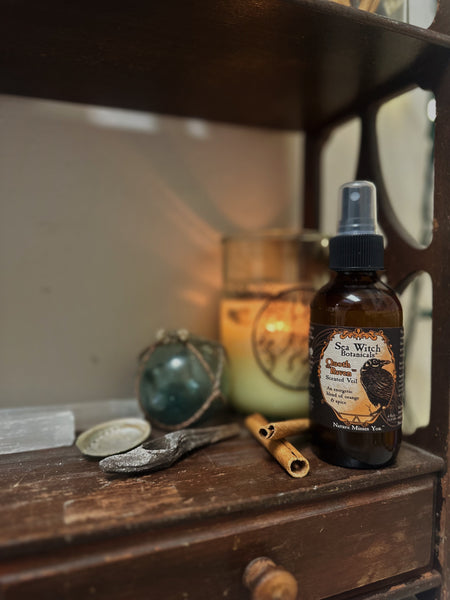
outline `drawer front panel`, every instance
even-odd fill
[[[0,568],[0,588],[3,600],[42,599],[55,597],[61,600],[75,600],[91,598],[102,600],[146,600],[152,598],[164,600],[243,599],[250,598],[241,581],[244,569],[251,560],[259,556],[267,556],[293,573],[298,580],[301,600],[314,600],[356,589],[418,569],[426,568],[431,564],[433,543],[434,481],[431,476],[388,488],[331,498],[324,502],[285,507],[272,512],[199,523],[189,529],[169,529],[132,535],[100,543],[72,548],[69,552],[4,563]]]

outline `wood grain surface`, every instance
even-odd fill
[[[434,538],[433,517],[436,474],[443,461],[405,444],[395,465],[384,470],[356,471],[330,466],[316,459],[307,445],[302,449],[311,460],[311,473],[302,480],[291,479],[256,441],[243,430],[240,437],[200,450],[166,470],[139,477],[112,477],[101,472],[96,461],[84,458],[75,447],[0,457],[2,484],[0,488],[0,590],[5,600],[54,597],[66,599],[86,598],[95,591],[95,598],[148,599],[149,586],[164,592],[163,599],[188,598],[247,598],[241,579],[246,565],[255,557],[267,555],[288,570],[299,580],[303,598],[321,598],[431,567]],[[326,559],[327,577],[320,576]]]
[[[422,60],[426,71],[433,70],[442,51],[448,55],[448,39],[433,31],[425,31],[362,11],[357,11],[329,2],[314,0],[295,2],[272,0],[222,0],[211,2],[206,0],[150,2],[134,0],[125,7],[119,0],[101,0],[72,2],[15,0],[1,3],[2,17],[0,21],[0,92],[164,113],[259,126],[294,129],[315,130],[333,121],[355,113],[369,97],[374,100],[397,88],[414,84],[414,66]]]

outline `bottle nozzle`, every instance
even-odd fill
[[[337,235],[330,239],[330,268],[337,271],[356,270],[379,270],[383,268],[383,237],[377,233],[376,204],[376,189],[374,183],[367,181],[353,181],[340,187],[340,202],[341,216],[338,227]]]
[[[376,233],[376,187],[371,181],[354,181],[343,185],[340,187],[340,201],[341,215],[338,227],[337,235],[368,234],[372,234]]]

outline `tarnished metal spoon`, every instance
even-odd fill
[[[100,461],[100,468],[107,473],[115,473],[132,474],[148,472],[167,468],[183,456],[201,447],[212,444],[239,434],[240,428],[238,424],[231,424],[207,428],[185,429],[170,433],[145,443],[128,452],[109,456]]]

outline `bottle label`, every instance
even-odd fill
[[[395,429],[401,426],[402,418],[404,360],[403,355],[403,328],[366,328],[325,326],[312,323],[310,329],[310,406],[311,420],[328,428],[365,432],[383,432]]]

